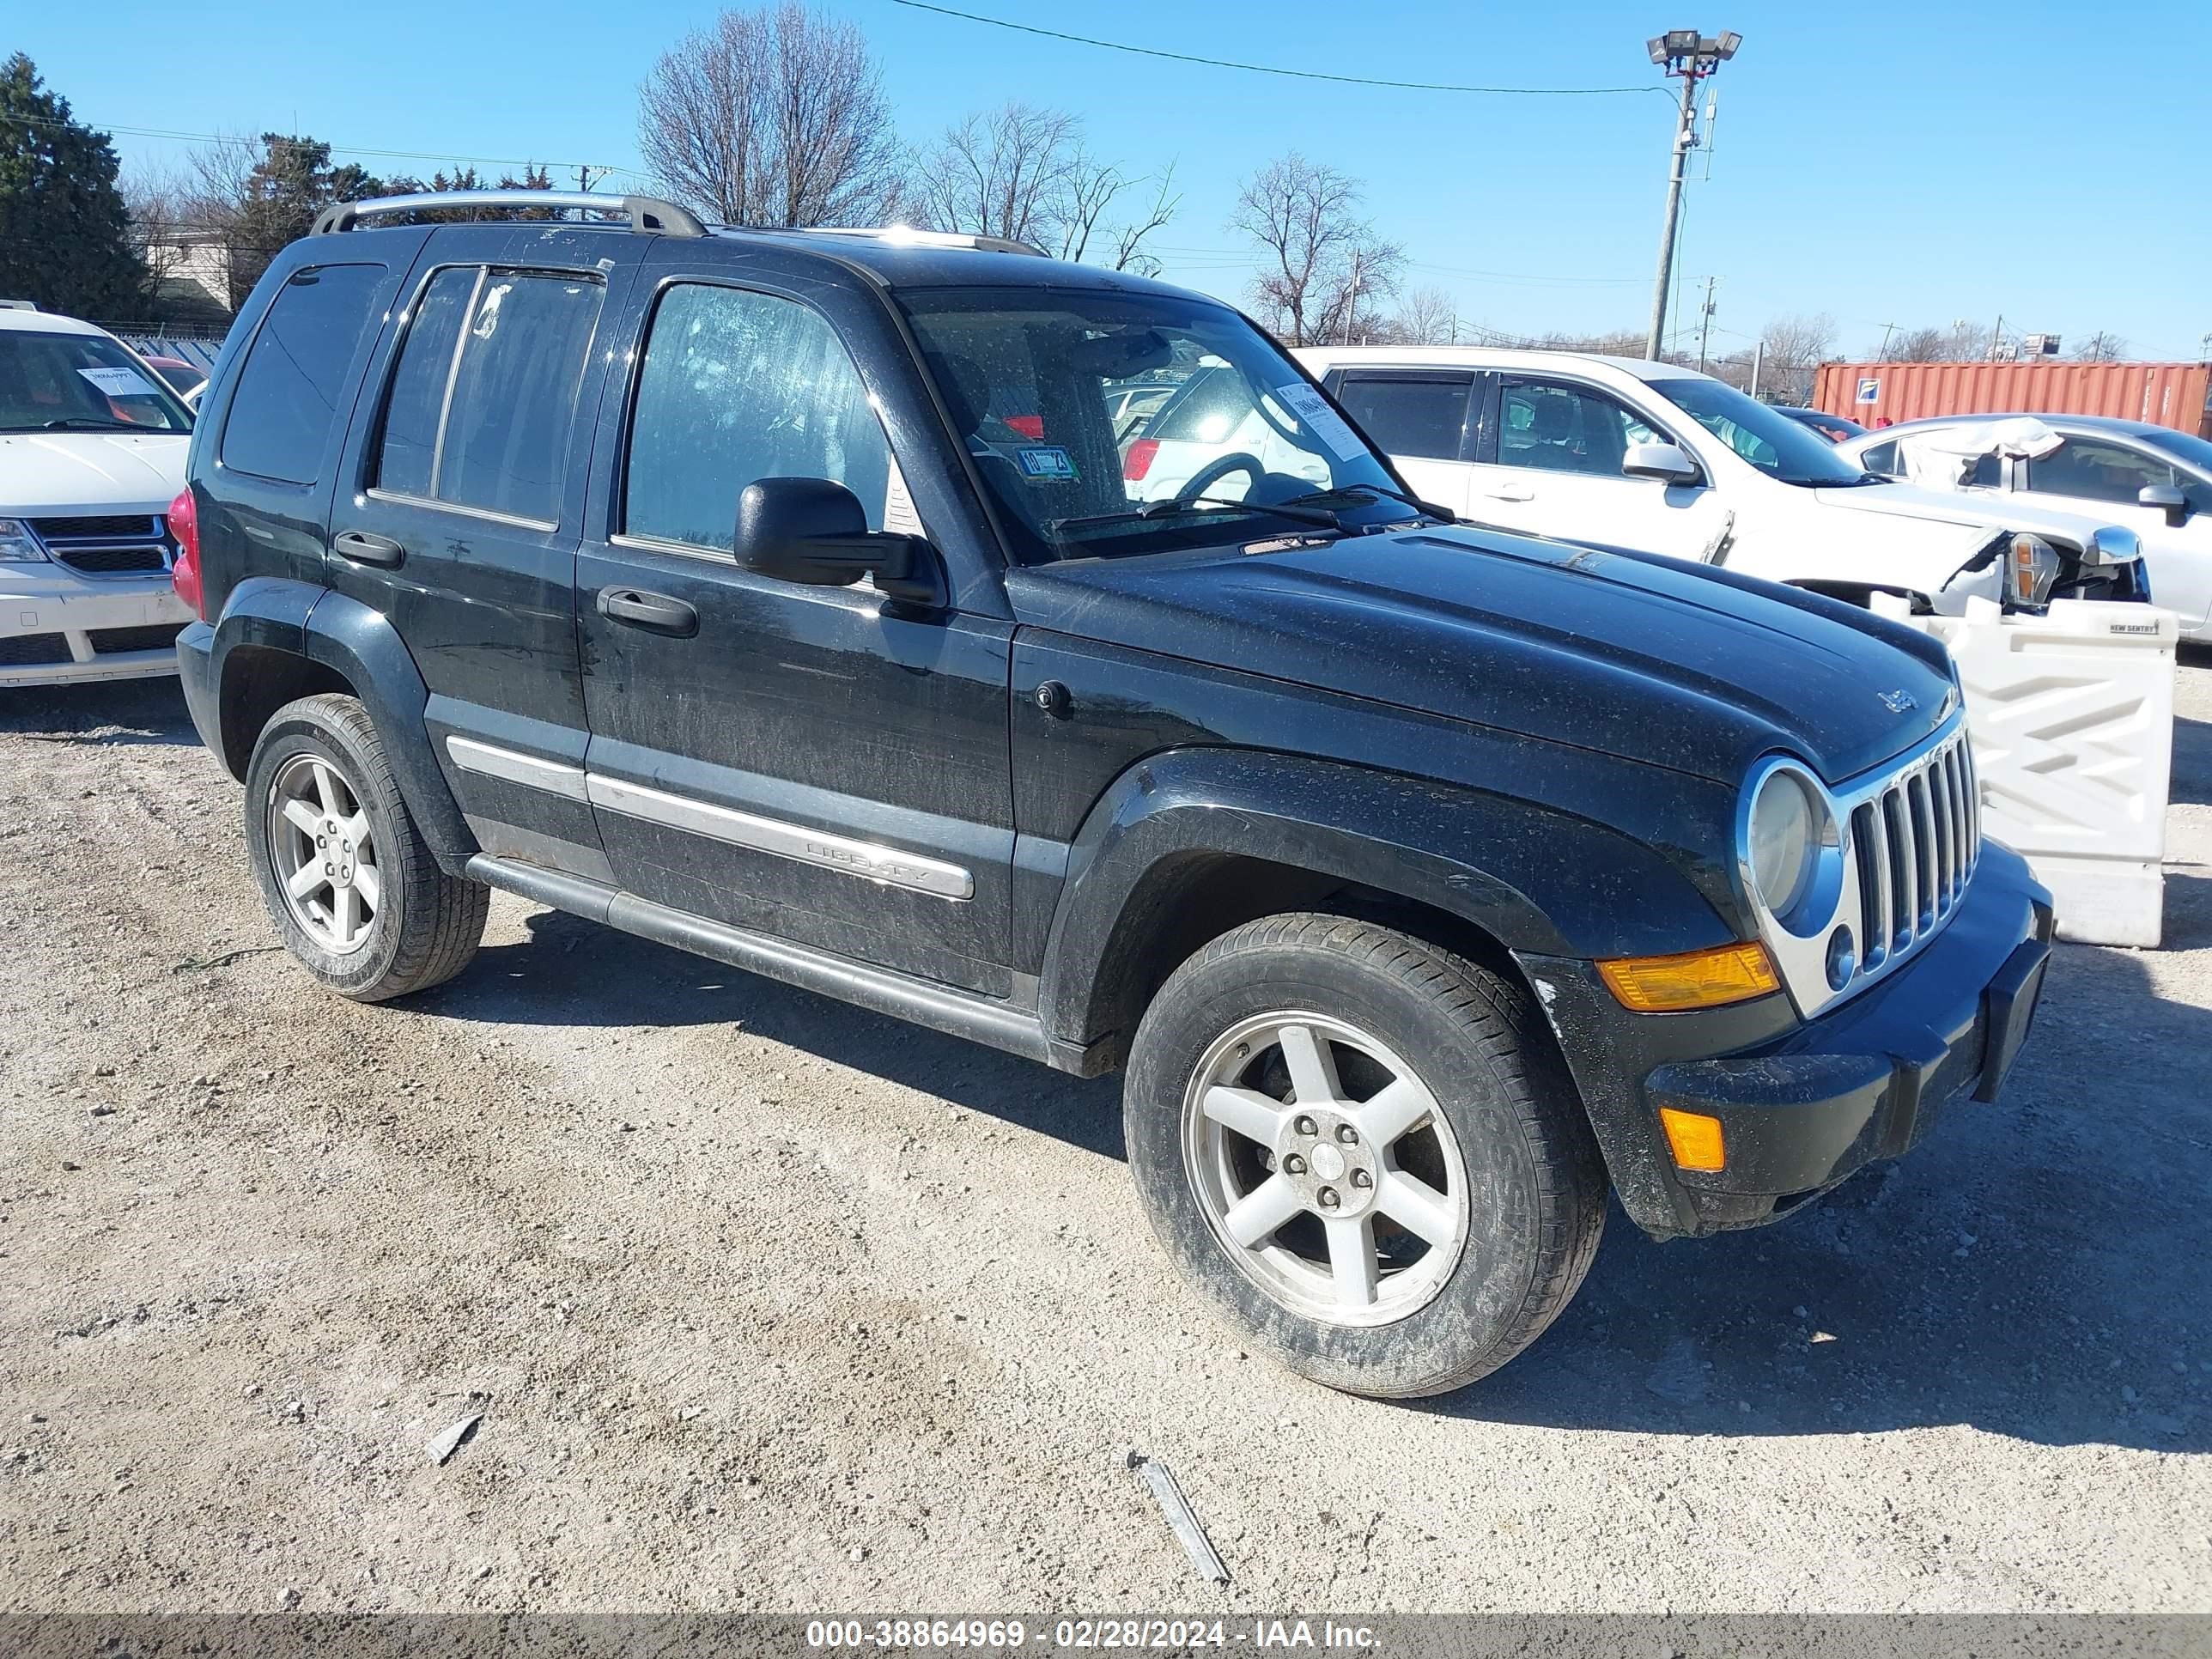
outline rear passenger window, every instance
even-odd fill
[[[1376,445],[1389,455],[1458,461],[1472,386],[1469,379],[1364,378],[1347,375],[1339,397],[1346,412]]]
[[[604,291],[599,282],[584,276],[457,268],[437,272],[422,291],[392,381],[379,454],[376,486],[385,491],[550,525],[557,523],[576,401]]]
[[[225,425],[220,454],[224,465],[256,477],[301,484],[316,483],[322,457],[341,413],[339,404],[356,349],[374,321],[371,311],[386,267],[361,263],[301,270],[280,289],[246,357]]]
[[[699,283],[671,288],[656,310],[640,374],[628,457],[623,528],[633,537],[732,551],[738,499],[749,483],[772,477],[820,478],[843,483],[860,497],[871,529],[882,529],[890,475],[889,445],[853,361],[826,320],[805,305],[767,295]]]

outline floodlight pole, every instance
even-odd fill
[[[1694,142],[1695,95],[1700,76],[1697,59],[1693,57],[1680,72],[1682,93],[1679,123],[1674,142],[1671,173],[1645,355],[1648,360],[1657,361],[1661,355],[1687,154]]]
[[[1679,226],[1680,210],[1688,151],[1696,145],[1696,98],[1698,84],[1739,50],[1742,36],[1732,31],[1708,38],[1692,30],[1668,31],[1647,42],[1648,56],[1671,77],[1680,77],[1683,83],[1679,118],[1674,141],[1669,186],[1646,351],[1647,360],[1658,361],[1661,355]]]

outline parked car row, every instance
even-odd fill
[[[1121,1068],[1131,1172],[1164,1250],[1249,1341],[1328,1385],[1387,1396],[1451,1389],[1503,1365],[1558,1316],[1592,1263],[1610,1191],[1656,1237],[1702,1236],[1768,1221],[1918,1141],[1954,1099],[1996,1097],[2033,1020],[2053,930],[2048,896],[2014,853],[1984,839],[1956,675],[1940,644],[1829,596],[1895,585],[1936,604],[2139,587],[2126,532],[1871,480],[1814,434],[1704,379],[1591,358],[1313,356],[1341,404],[1233,308],[1157,283],[934,237],[715,230],[660,201],[496,191],[442,201],[480,222],[404,223],[404,203],[337,209],[273,262],[240,314],[174,505],[183,690],[204,742],[244,789],[243,844],[280,939],[331,991],[374,1001],[437,985],[469,963],[495,888],[1086,1075]],[[618,215],[617,222],[498,223],[502,206]]]

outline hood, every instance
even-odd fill
[[[0,434],[0,517],[91,515],[140,512],[162,514],[185,484],[189,433],[77,433]]]
[[[1961,528],[1960,555],[1962,562],[2001,529],[2011,532],[2027,532],[2065,543],[2077,550],[2085,545],[2088,534],[2109,522],[2087,516],[2032,506],[2013,497],[1924,489],[1905,483],[1818,489],[1822,504]]]
[[[1319,546],[1248,556],[1235,547],[1195,554],[1075,562],[1009,572],[1007,590],[1023,624],[1438,714],[1495,729],[1662,765],[1734,786],[1762,752],[1792,750],[1832,782],[1852,777],[1927,738],[1951,708],[1954,689],[1942,646],[1924,635],[1813,594],[1682,562],[1451,527],[1346,538]]]

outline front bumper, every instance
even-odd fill
[[[174,592],[167,573],[118,577],[79,575],[52,562],[0,564],[0,688],[156,677],[175,672],[174,635],[193,616]]]
[[[1636,1015],[1619,1007],[1588,963],[1524,957],[1583,1093],[1622,1201],[1634,1219],[1656,1236],[1699,1235],[1765,1222],[1876,1160],[1900,1156],[1923,1140],[1942,1111],[1961,1096],[1994,1101],[2031,1025],[2051,948],[2051,902],[2018,854],[1991,842],[1945,931],[1907,965],[1817,1020],[1800,1023],[1784,996],[1690,1015]],[[1659,1118],[1662,1106],[1711,1115],[1723,1123],[1726,1166],[1710,1173],[1675,1169]]]

